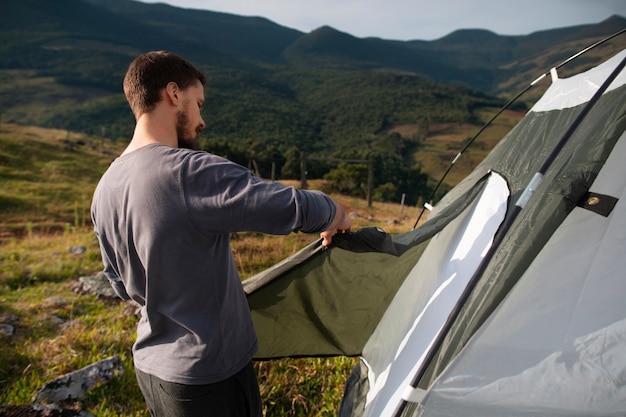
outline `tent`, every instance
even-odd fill
[[[318,241],[244,283],[260,343],[257,359],[345,355],[361,358],[348,380],[339,415],[343,417],[423,416],[626,416],[626,161],[626,50],[590,70],[562,80],[553,70],[551,86],[517,126],[503,138],[490,154],[434,207],[427,222],[413,231],[392,236],[377,228],[368,228],[337,237],[327,250]]]

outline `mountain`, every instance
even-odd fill
[[[189,59],[214,65],[235,64],[240,60],[244,62],[282,63],[282,51],[303,34],[298,31],[283,27],[261,17],[244,17],[230,14],[199,10],[193,10],[178,8],[164,4],[149,4],[126,0],[85,0],[93,5],[162,32],[164,36],[152,38],[160,41],[163,37],[172,39],[176,45],[160,48],[176,50]],[[158,49],[159,44],[147,49]]]
[[[614,16],[598,24],[543,31],[521,36],[502,36],[486,30],[474,29],[461,29],[435,41],[391,41],[375,38],[360,39],[325,26],[297,39],[285,52],[288,62],[295,65],[404,71],[427,77],[441,82],[462,84],[489,94],[511,93],[510,89],[502,85],[521,70],[532,69],[536,76],[547,70],[549,66],[559,64],[558,60],[567,58],[586,46],[626,28],[626,18]],[[554,60],[543,66],[537,66],[525,61],[546,56]],[[620,50],[626,46],[626,35],[616,39],[612,50]],[[596,55],[585,63],[589,66],[604,59]],[[523,67],[510,65],[518,62]]]
[[[510,76],[513,71],[505,68],[508,64],[544,54],[554,55],[556,48],[561,55],[574,54],[581,43],[591,42],[626,28],[626,18],[615,16],[597,24],[543,31],[521,36],[503,36],[484,30],[462,29],[434,41],[397,41],[374,38],[358,38],[326,26],[307,33],[284,27],[260,17],[246,17],[209,11],[178,8],[164,4],[149,4],[128,0],[8,0],[0,19],[4,46],[0,47],[3,68],[49,67],[61,60],[68,63],[89,51],[91,60],[101,53],[114,54],[126,61],[139,52],[152,49],[166,49],[178,52],[196,63],[222,67],[248,68],[269,65],[285,65],[289,67],[384,70],[405,72],[422,76],[438,81],[459,83],[489,94],[499,93],[498,82]],[[626,45],[626,41],[619,39],[619,45]]]
[[[287,28],[261,17],[250,17],[127,0],[5,0],[0,20],[0,121],[77,131],[116,140],[131,137],[134,120],[121,92],[122,79],[130,61],[141,52],[162,48],[181,54],[202,69],[208,78],[206,119],[207,127],[201,137],[203,145],[242,163],[278,163],[278,168],[295,163],[287,160],[295,149],[322,156],[385,160],[386,168],[378,175],[382,182],[401,187],[417,176],[415,155],[423,145],[423,139],[439,126],[470,124],[480,125],[485,118],[542,73],[583,48],[626,27],[626,19],[617,15],[597,24],[542,31],[523,36],[503,36],[484,30],[460,30],[433,41],[403,41],[356,37],[325,26],[308,33]],[[626,36],[619,36],[570,64],[573,70],[592,66],[626,46]],[[331,168],[320,163],[307,166],[313,175],[322,175]],[[539,93],[531,93],[516,106],[523,111]]]

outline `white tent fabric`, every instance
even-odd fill
[[[605,217],[582,208],[576,208],[553,236],[501,306],[475,335],[463,351],[430,389],[421,406],[421,416],[560,416],[624,416],[626,411],[626,291],[626,133],[621,138],[590,191],[620,198],[609,216]]]
[[[369,368],[370,389],[363,416],[390,416],[402,393],[402,387],[407,386],[437,333],[441,330],[445,320],[492,242],[493,238],[505,215],[509,193],[506,182],[501,176],[492,173],[485,188],[475,203],[466,210],[466,215],[458,218],[431,241],[426,251],[404,282],[364,349],[363,357]],[[388,346],[397,346],[392,351]],[[445,247],[437,242],[444,241]],[[425,275],[431,279],[424,280]]]
[[[617,54],[600,66],[596,67],[572,77],[554,79],[550,87],[542,97],[533,107],[530,111],[540,112],[573,107],[588,102],[615,67],[626,55],[626,49]],[[626,72],[622,71],[608,88],[606,92],[614,90],[620,86],[626,84]]]

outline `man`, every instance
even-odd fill
[[[133,354],[138,383],[153,417],[219,416],[261,416],[261,404],[258,384],[251,361],[257,349],[257,341],[250,313],[230,249],[230,232],[253,231],[275,234],[287,234],[294,231],[321,233],[324,245],[329,245],[336,231],[350,229],[350,223],[343,208],[322,193],[302,190],[260,180],[243,167],[209,153],[196,151],[196,136],[206,126],[200,113],[205,101],[204,93],[205,77],[186,60],[170,52],[156,51],[139,56],[131,63],[124,80],[124,92],[136,119],[136,125],[130,145],[111,165],[96,187],[91,209],[95,232],[99,240],[106,275],[121,298],[134,300],[142,307]]]

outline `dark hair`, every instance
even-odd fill
[[[175,82],[182,91],[199,79],[203,86],[207,83],[205,76],[189,62],[183,58],[173,53],[165,51],[152,51],[139,56],[130,64],[124,79],[123,87],[125,95],[133,113],[137,119],[143,113],[151,110],[160,99],[160,92],[171,82]]]

